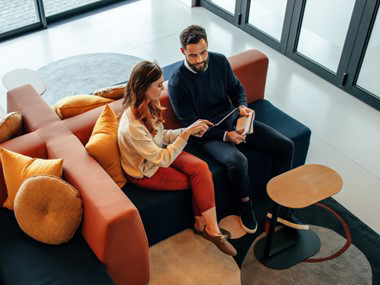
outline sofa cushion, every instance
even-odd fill
[[[124,95],[126,85],[125,83],[123,84],[117,85],[109,87],[99,89],[93,92],[93,95],[98,96],[105,98],[116,100],[122,98]]]
[[[63,159],[50,159],[46,160],[37,158],[33,158],[26,156],[7,150],[0,148],[1,156],[1,160],[5,183],[6,185],[8,197],[4,203],[4,207],[13,210],[14,203],[14,199],[22,183],[25,179],[34,175],[41,174],[48,174],[53,175],[58,177],[62,177],[62,173]]]
[[[307,127],[289,115],[279,109],[272,104],[267,100],[259,100],[249,105],[249,107],[255,110],[256,114],[256,120],[267,124],[275,129],[293,141],[295,145],[295,149],[293,163],[293,168],[297,167],[305,163],[307,153],[310,142],[311,130]]]
[[[50,284],[61,285],[84,284],[114,284],[104,267],[97,258],[83,238],[78,230],[74,237],[67,243],[53,246],[38,242],[25,234],[19,227],[12,211],[4,208],[0,208],[0,264],[1,280],[4,285],[23,285]]]
[[[167,191],[162,191],[142,189],[135,186],[131,183],[127,183],[122,189],[123,191],[134,204],[137,208],[143,222],[150,246],[187,228],[191,228],[194,220],[194,216],[191,205],[192,201],[191,190]],[[212,173],[214,182],[216,207],[218,220],[228,215],[238,214],[239,197],[237,192],[228,180],[227,170],[219,163],[200,149],[194,145],[188,144],[185,150],[193,154],[207,162]],[[271,165],[271,158],[269,155],[246,149],[245,152],[249,161],[249,172],[252,179],[252,196],[262,198],[265,188],[266,182],[269,178],[268,175]],[[157,222],[159,221],[165,221],[165,223]]]
[[[65,98],[58,101],[53,107],[53,109],[58,116],[62,119],[64,119],[72,117],[82,113],[114,101],[111,99],[85,94],[81,95],[70,96]]]
[[[114,180],[117,185],[121,188],[127,181],[121,166],[121,161],[118,143],[118,125],[117,117],[108,104],[104,108],[95,125],[89,141],[85,147],[90,154]]]
[[[17,112],[10,112],[2,117],[1,119],[0,117],[0,143],[4,142],[17,136],[21,134],[22,132],[22,117],[21,113]]]
[[[45,175],[37,175],[24,180],[14,200],[14,211],[16,219],[21,229],[29,236],[43,243],[56,245],[67,242],[72,238],[78,227],[81,222],[83,213],[82,202],[78,191],[65,181],[55,176]]]

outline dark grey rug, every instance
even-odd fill
[[[288,269],[279,270],[267,268],[257,260],[253,253],[253,248],[257,240],[263,237],[262,233],[254,242],[248,251],[241,268],[241,285],[261,284],[259,285],[286,284],[298,285],[305,284],[313,284],[336,285],[340,284],[351,285],[361,284],[362,285],[368,285],[372,284],[372,271],[371,266],[365,255],[354,245],[351,245],[345,253],[335,258],[324,262],[316,263],[312,263],[302,262]],[[312,230],[317,233],[321,240],[321,250],[313,258],[329,256],[336,252],[345,244],[346,240],[334,231],[323,227],[315,226],[311,226]]]
[[[86,54],[65,58],[51,63],[38,69],[37,72],[47,84],[47,89],[42,96],[49,105],[53,105],[59,100],[68,96],[82,94],[89,94],[97,89],[113,85],[128,79],[134,66],[143,59],[126,54],[110,53],[94,53],[90,54]]]

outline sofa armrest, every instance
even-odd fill
[[[257,50],[252,49],[247,51],[234,55],[228,58],[228,59],[235,74],[243,85],[246,92],[248,104],[260,99],[264,99],[264,94],[267,74],[268,66],[268,57],[264,54]]]
[[[149,281],[148,242],[140,216],[136,208],[128,198],[118,187],[112,179],[103,169],[86,151],[82,144],[61,121],[40,128],[36,131],[46,143],[48,158],[64,158],[63,169],[64,179],[79,191],[83,201],[84,209],[82,232],[84,238],[98,258],[105,266],[116,284],[144,284]]]
[[[32,132],[43,126],[55,121],[59,121],[59,118],[45,101],[35,90],[32,86],[28,84],[11,90],[7,92],[7,112],[17,111],[21,113],[23,118],[23,123],[24,133]]]

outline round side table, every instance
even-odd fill
[[[37,92],[41,95],[46,91],[46,84],[36,72],[30,69],[26,69],[24,68],[22,69],[16,69],[11,71],[7,73],[3,76],[2,81],[3,85],[9,90],[27,84],[31,84]]]
[[[270,225],[268,235],[257,242],[254,249],[254,253],[257,259],[270,268],[283,269],[290,267],[317,253],[320,249],[320,241],[318,236],[311,230],[301,230],[285,227],[275,232],[276,223],[280,207],[283,206],[289,208],[303,208],[309,206],[333,195],[339,192],[344,184],[339,174],[330,168],[322,165],[314,164],[309,164],[298,167],[275,177],[270,180],[267,185],[267,192],[269,196],[275,203],[274,212],[270,221]]]

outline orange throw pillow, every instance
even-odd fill
[[[95,125],[93,131],[89,140],[85,147],[88,152],[102,167],[112,178],[120,188],[124,186],[127,181],[121,166],[121,161],[118,143],[118,125],[117,117],[108,104],[104,108]]]
[[[4,178],[7,190],[8,196],[4,202],[3,206],[9,209],[9,210],[13,210],[14,203],[14,199],[21,185],[25,179],[31,176],[39,174],[46,174],[53,175],[58,177],[62,177],[63,165],[63,159],[46,159],[33,158],[26,156],[1,148],[0,147],[1,157],[1,161],[3,170]]]

